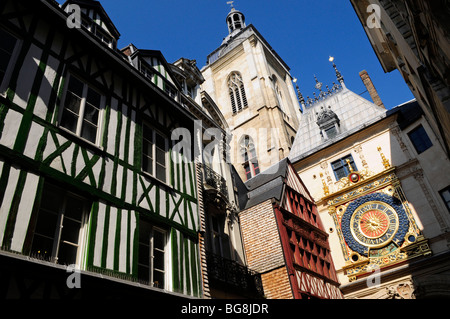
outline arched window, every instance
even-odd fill
[[[228,82],[229,91],[231,103],[233,114],[234,114],[240,111],[244,108],[248,106],[246,95],[243,82],[242,77],[238,72],[233,72],[230,76]]]
[[[274,75],[273,80],[274,88],[275,90],[278,103],[278,105],[283,112],[285,112],[283,98],[282,92],[277,80],[275,76]]]
[[[260,170],[258,160],[256,154],[256,149],[253,141],[250,136],[246,135],[242,140],[240,144],[240,149],[244,167],[246,178],[247,180],[259,174]]]

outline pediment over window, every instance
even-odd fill
[[[317,119],[317,125],[322,129],[332,124],[340,124],[340,120],[336,113],[332,111],[330,107],[328,109],[324,109],[322,106],[322,110],[320,113],[316,113],[318,114]]]
[[[331,110],[331,107],[326,108],[322,107],[320,113],[316,113],[317,117],[317,122],[316,122],[319,127],[322,138],[327,139],[331,139],[337,136],[340,132],[340,120],[336,113]]]

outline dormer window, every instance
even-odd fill
[[[97,37],[98,38],[109,47],[112,48],[113,46],[113,38],[105,33],[99,26],[95,26],[95,32],[94,32]]]
[[[327,138],[330,139],[334,138],[338,133],[337,128],[334,124],[333,125],[325,129],[324,130],[325,133]]]
[[[115,50],[120,34],[107,14],[101,4],[97,1],[73,0],[67,0],[62,6],[63,10],[64,10],[71,15],[73,6],[78,6],[81,13],[81,26],[88,31],[89,31],[103,43]]]
[[[319,127],[321,136],[325,139],[331,139],[339,134],[340,122],[339,117],[331,109],[331,107],[325,110],[322,106],[322,110],[320,113],[316,113],[317,117],[317,124]]]
[[[142,74],[150,80],[152,80],[154,75],[154,73],[151,69],[151,68],[147,66],[140,60],[139,61],[139,69]]]
[[[82,26],[93,34],[105,44],[109,47],[112,48],[114,47],[114,40],[112,36],[108,35],[106,31],[100,26],[88,18],[84,17],[82,19]]]
[[[191,86],[187,85],[187,92],[188,96],[189,96],[193,99],[195,99],[196,95],[196,88]]]

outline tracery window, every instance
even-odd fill
[[[250,136],[246,135],[242,140],[240,146],[241,153],[246,177],[247,180],[259,174],[260,170],[258,160],[256,154],[256,149],[253,141]]]
[[[229,91],[231,103],[233,114],[234,114],[240,111],[244,108],[248,106],[245,90],[243,82],[242,77],[239,72],[233,72],[230,76],[228,82]]]
[[[278,105],[283,112],[285,112],[284,104],[283,99],[283,95],[281,89],[275,76],[274,75],[273,81],[275,90],[278,103]]]

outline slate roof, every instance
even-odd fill
[[[289,160],[286,158],[275,164],[267,169],[244,183],[233,167],[233,172],[238,192],[238,200],[240,209],[243,210],[247,209],[263,202],[269,199],[281,200],[285,180],[289,163]]]
[[[387,117],[397,113],[398,114],[397,121],[401,130],[403,130],[411,124],[420,118],[424,113],[417,100],[414,99],[410,101],[395,107],[386,112]]]

